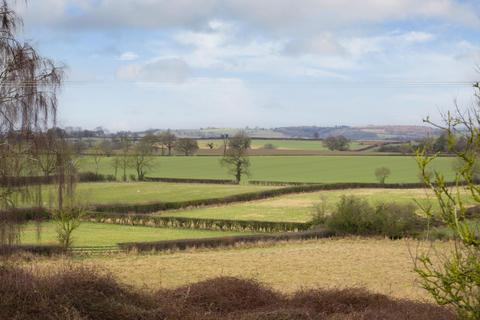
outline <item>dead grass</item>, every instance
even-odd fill
[[[301,241],[243,248],[237,248],[210,250],[198,250],[150,255],[125,254],[109,256],[100,256],[74,260],[73,263],[84,264],[97,267],[110,273],[122,283],[149,290],[157,290],[161,288],[172,288],[219,276],[229,276],[255,279],[284,293],[290,293],[300,290],[315,288],[333,288],[364,287],[373,292],[380,293],[399,298],[422,300],[430,298],[418,285],[416,275],[413,271],[413,262],[408,248],[415,249],[417,241],[377,239],[348,238],[350,239],[327,239],[312,241]],[[39,268],[53,268],[67,262],[59,258],[53,259],[40,258],[37,262]],[[446,243],[441,243],[439,248],[446,247]],[[427,243],[420,243],[424,248]]]

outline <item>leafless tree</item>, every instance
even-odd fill
[[[224,157],[222,158],[221,163],[222,165],[227,167],[230,173],[234,176],[237,183],[240,183],[241,179],[243,175],[249,175],[249,171],[250,163],[248,156],[248,149],[250,148],[251,142],[250,138],[243,132],[239,132],[228,140],[228,148]]]
[[[21,145],[25,146],[29,140],[34,139],[33,132],[42,131],[55,124],[57,107],[57,94],[63,78],[63,70],[55,65],[51,60],[41,57],[31,45],[17,39],[16,33],[23,20],[10,9],[7,0],[2,0],[0,4],[0,156],[0,171],[3,175],[13,177],[21,173],[14,167],[20,156],[8,137],[14,134],[22,141]],[[11,196],[20,191],[17,186],[7,184],[2,186],[0,193],[0,210],[4,212],[14,206]],[[19,238],[15,234],[19,229],[8,222],[8,215],[2,214],[2,223],[0,224],[1,244],[5,244]],[[33,148],[27,148],[20,153],[28,155],[33,152]]]
[[[159,135],[159,139],[161,143],[165,146],[168,151],[168,156],[170,156],[172,155],[172,151],[175,145],[176,140],[176,136],[169,130],[166,132],[164,132]]]
[[[131,157],[131,167],[136,171],[137,175],[137,181],[143,181],[145,177],[147,170],[151,168],[152,160],[153,160],[152,156],[153,150],[153,142],[149,136],[145,136],[137,142],[138,143],[134,146],[133,153]]]

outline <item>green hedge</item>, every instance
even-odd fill
[[[313,230],[311,231],[297,232],[274,234],[253,235],[225,237],[194,239],[171,240],[152,242],[140,242],[120,243],[118,244],[120,248],[127,251],[136,250],[140,252],[144,251],[179,250],[184,250],[190,248],[209,248],[233,246],[239,243],[251,243],[263,241],[284,241],[322,238],[326,238],[333,235],[327,230]]]
[[[191,229],[218,230],[223,231],[260,232],[266,233],[277,232],[294,232],[308,230],[311,225],[307,223],[283,222],[250,221],[234,220],[206,219],[182,217],[171,217],[143,215],[133,215],[129,214],[125,215],[97,213],[93,213],[84,218],[98,223],[105,223],[140,226],[161,227]]]

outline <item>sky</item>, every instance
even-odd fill
[[[474,93],[471,83],[480,79],[480,0],[150,0],[30,0],[28,5],[18,0],[14,8],[25,19],[21,37],[34,45],[42,55],[50,58],[66,68],[66,80],[60,95],[59,117],[61,126],[102,127],[112,130],[142,130],[152,128],[251,127],[271,127],[309,125],[325,126],[340,125],[420,125],[427,115],[437,120],[439,113],[452,109],[456,100],[462,107],[474,104]]]

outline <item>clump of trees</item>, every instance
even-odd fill
[[[172,150],[174,150],[175,145],[177,138],[169,129],[168,131],[164,132],[163,132],[158,136],[158,140],[160,144],[162,152],[162,155],[165,155],[165,150],[167,151],[167,155],[170,156],[172,155]]]
[[[175,147],[175,151],[186,156],[190,156],[195,154],[199,149],[199,148],[197,140],[189,138],[181,138],[177,140]]]
[[[250,163],[248,155],[248,150],[251,145],[251,140],[246,133],[242,131],[229,138],[227,145],[228,145],[224,156],[221,160],[221,164],[227,168],[229,173],[233,175],[237,183],[241,182],[242,177],[249,174]]]
[[[389,177],[391,173],[391,170],[387,167],[380,167],[376,169],[374,173],[376,178],[379,182],[379,183],[384,184],[387,177]]]
[[[392,202],[382,202],[372,206],[367,200],[353,196],[343,196],[332,211],[331,214],[327,214],[327,207],[325,200],[314,207],[312,222],[315,225],[324,225],[331,231],[338,235],[357,235],[370,236],[375,235],[384,236],[392,238],[398,238],[420,234],[426,228],[426,220],[418,216],[416,212],[416,206],[412,204],[404,204]]]
[[[431,206],[422,206],[423,211],[430,219],[439,221],[448,227],[455,240],[455,245],[451,251],[435,257],[431,250],[416,257],[415,271],[420,275],[422,285],[433,297],[439,304],[453,307],[458,313],[461,319],[480,319],[480,246],[479,223],[467,220],[467,208],[460,194],[468,194],[473,202],[480,203],[480,187],[475,181],[475,174],[480,148],[480,95],[477,91],[477,104],[475,108],[462,112],[458,106],[455,112],[443,115],[443,122],[439,124],[433,123],[428,118],[424,121],[443,131],[448,151],[454,154],[458,162],[455,174],[456,187],[451,188],[447,187],[445,176],[430,166],[438,154],[431,154],[429,149],[424,147],[417,152],[417,160],[425,184],[433,192],[440,209],[433,211]],[[464,148],[456,148],[461,140]],[[478,91],[480,86],[476,83],[475,87]]]
[[[346,138],[346,137],[342,135],[337,135],[339,136],[330,136],[323,140],[323,145],[327,148],[332,151],[344,151],[349,150],[350,140]]]

